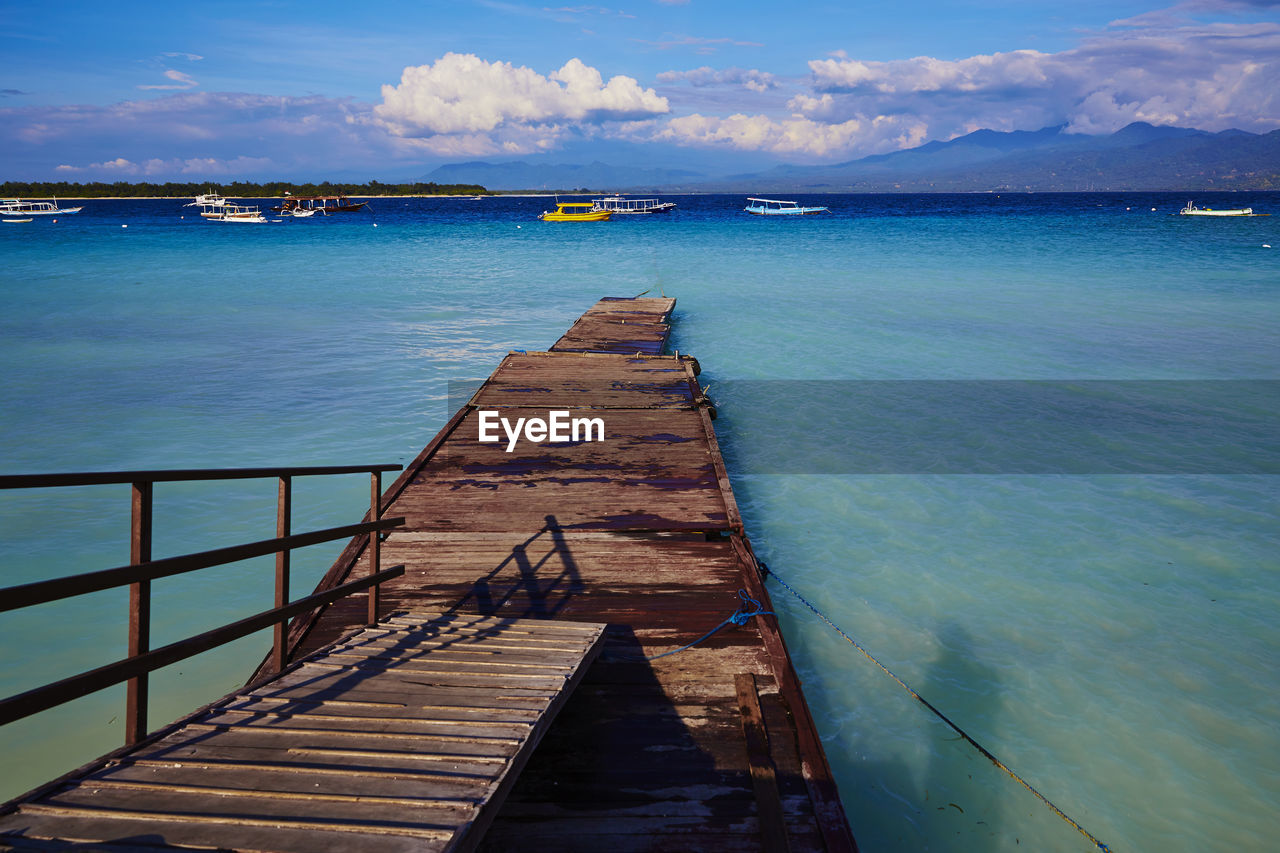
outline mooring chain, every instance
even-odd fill
[[[759,571],[765,581],[772,577],[797,599],[893,680],[999,768],[1029,791],[1060,817],[1096,846],[1099,850],[1111,853],[1110,848],[1076,822],[1025,780],[1005,765],[994,755],[886,667],[855,640],[826,616],[765,564],[756,560]]]

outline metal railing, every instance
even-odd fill
[[[404,524],[404,518],[382,518],[381,473],[401,469],[399,465],[169,470],[0,476],[0,489],[17,489],[126,484],[132,485],[131,553],[129,565],[0,589],[0,613],[126,585],[130,587],[128,656],[122,660],[0,700],[0,726],[126,681],[125,745],[135,744],[147,736],[148,675],[155,670],[274,625],[274,643],[271,658],[275,673],[284,669],[287,656],[287,623],[294,617],[357,592],[368,590],[368,623],[377,622],[379,583],[404,574],[403,565],[381,570],[379,532]],[[156,482],[278,478],[277,538],[158,560],[151,559],[153,493]],[[154,650],[150,648],[151,584],[152,580],[275,553],[276,561],[275,608]],[[292,479],[301,476],[351,474],[370,473],[371,493],[367,522],[297,534],[291,533]],[[366,535],[370,570],[367,576],[289,603],[290,549]]]

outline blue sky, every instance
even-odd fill
[[[1024,131],[1065,123],[1071,132],[1105,134],[1136,120],[1220,130],[1234,127],[1260,133],[1280,128],[1280,0],[1190,0],[1180,3],[1123,0],[940,2],[770,2],[706,0],[602,0],[601,5],[494,0],[327,2],[19,2],[0,0],[0,144],[5,152],[0,178],[69,180],[416,179],[443,162],[511,159],[651,165],[725,172],[775,163],[840,162],[951,138],[981,128]]]

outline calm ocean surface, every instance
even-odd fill
[[[743,196],[678,196],[675,214],[580,226],[535,221],[550,199],[374,199],[368,213],[251,227],[201,221],[178,201],[85,201],[84,213],[0,229],[0,473],[408,462],[447,420],[449,381],[485,378],[509,349],[545,349],[599,296],[651,293],[678,297],[672,347],[697,355],[721,414],[716,426],[755,550],[777,573],[867,650],[1113,851],[1261,850],[1280,836],[1280,489],[1275,381],[1280,379],[1280,216],[1216,220],[1173,216],[1188,198],[1166,194],[814,196],[831,214],[794,220],[746,216]],[[769,584],[860,845],[866,851],[1093,850],[1085,838],[965,742],[780,586]],[[0,586],[128,563],[128,487],[0,493]],[[0,616],[0,696],[123,657],[127,594],[111,591]],[[0,730],[0,800],[119,746],[123,689],[110,690]],[[156,486],[156,557],[273,536],[274,482]],[[256,561],[156,583],[154,645],[269,608],[272,563]],[[268,646],[259,636],[158,673],[150,720],[157,726],[240,685]],[[295,530],[353,522],[367,507],[366,477],[295,483]],[[1023,428],[1016,397],[1055,382],[1086,383],[1105,416]],[[1164,420],[1137,436],[1096,438],[1138,392],[1163,395]],[[341,545],[296,553],[294,595],[309,591]],[[1280,193],[1195,196],[1198,205],[1280,212]],[[881,423],[885,388],[929,411]],[[871,462],[855,452],[885,438],[912,452]],[[1049,436],[1026,450],[1019,438]]]

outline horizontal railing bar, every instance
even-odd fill
[[[403,516],[292,535],[186,555],[171,557],[138,564],[41,581],[0,589],[0,612],[18,609],[147,580],[152,580],[325,542],[354,537],[376,531],[390,529],[405,523]]]
[[[184,469],[5,475],[0,475],[0,489],[38,488],[117,484],[139,482],[167,482],[288,477],[366,473],[401,470],[402,466],[396,463],[358,466],[320,466],[253,468],[201,469]]]
[[[273,609],[132,658],[126,658],[98,668],[0,701],[0,725],[4,725],[139,676],[264,629],[276,623],[403,574],[405,566],[399,565],[321,593],[316,593],[282,607]]]

